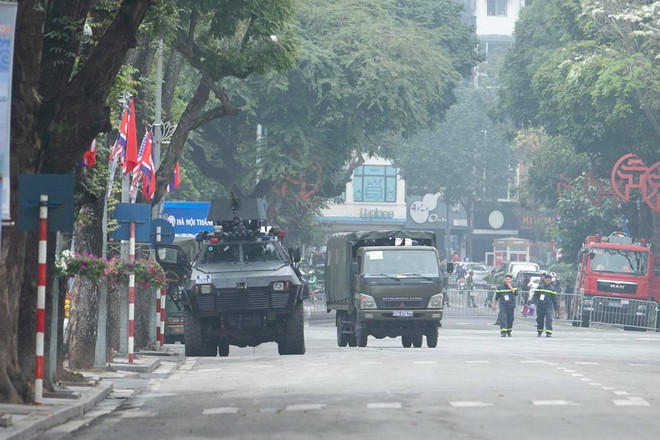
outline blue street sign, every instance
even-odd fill
[[[73,194],[74,180],[72,175],[25,174],[19,176],[19,200],[17,226],[20,230],[29,231],[34,231],[38,229],[40,195],[48,195],[48,218],[47,222],[49,231],[56,231],[73,232]]]
[[[153,244],[157,243],[157,228],[160,227],[160,243],[169,244],[173,243],[175,237],[175,233],[174,228],[167,220],[161,218],[159,219],[152,219],[151,222],[150,242]]]
[[[122,240],[129,240],[130,236],[130,221],[135,222],[135,240],[138,242],[149,242],[149,238],[151,222],[151,204],[141,204],[121,203],[116,205],[114,213],[114,218],[119,224],[119,228],[112,233],[112,238],[117,241]]]

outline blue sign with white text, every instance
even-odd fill
[[[170,223],[174,228],[175,235],[180,236],[188,235],[193,236],[200,232],[212,230],[213,222],[207,220],[210,202],[186,202],[164,201],[162,217]]]

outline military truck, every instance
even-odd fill
[[[340,233],[334,234],[328,239],[325,273],[325,286],[327,311],[336,310],[337,343],[340,347],[351,346],[367,347],[369,335],[378,338],[401,336],[403,347],[421,347],[425,335],[428,347],[437,347],[438,331],[443,315],[443,286],[439,265],[435,234],[428,231],[371,231]],[[450,272],[454,271],[451,262],[446,269]]]
[[[286,250],[282,242],[285,234],[276,227],[267,228],[264,202],[257,198],[230,198],[215,200],[211,203],[207,219],[214,223],[213,230],[198,234],[198,252],[191,263],[182,248],[173,244],[157,244],[156,258],[166,270],[176,272],[183,288],[179,302],[183,310],[185,349],[186,356],[228,356],[230,345],[241,347],[256,346],[265,342],[277,342],[280,355],[305,354],[303,300],[309,297],[308,286],[303,281],[297,265],[300,260],[300,250]]]

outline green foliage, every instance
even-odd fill
[[[563,137],[551,137],[542,129],[536,130],[530,129],[517,132],[514,142],[513,148],[518,161],[526,168],[526,173],[517,193],[518,198],[522,204],[528,207],[532,207],[540,205],[549,208],[554,208],[557,204],[557,187],[563,177],[565,182],[577,178],[582,174],[589,163],[588,157],[582,153],[576,153],[572,145]]]
[[[572,188],[566,188],[557,202],[557,211],[560,221],[547,230],[546,235],[548,241],[558,237],[559,241],[556,247],[561,248],[563,261],[573,262],[586,236],[595,234],[608,235],[613,231],[623,229],[623,219],[619,206],[614,206],[609,198],[601,199],[601,205],[597,206],[592,203],[584,192],[584,184],[585,174],[575,180]],[[589,188],[591,199],[596,197],[596,188]]]
[[[495,103],[495,98],[489,89],[475,89],[467,84],[458,91],[458,102],[448,111],[446,121],[439,125],[437,129],[423,132],[402,142],[396,153],[396,165],[400,168],[410,194],[433,193],[442,190],[451,203],[469,200],[492,200],[506,196],[507,181],[512,172],[510,167],[515,164],[510,151],[505,127],[492,121],[487,114],[487,110]]]
[[[562,291],[566,293],[571,293],[573,292],[577,276],[577,264],[575,260],[568,262],[557,262],[550,267],[549,271],[555,272],[557,280],[559,281]]]
[[[620,155],[633,150],[652,163],[657,153],[657,139],[660,134],[658,119],[660,72],[659,68],[657,29],[651,28],[660,16],[660,11],[643,1],[606,0],[602,1],[551,0],[544,2],[534,2],[524,8],[516,27],[516,41],[508,56],[503,73],[502,106],[518,126],[523,128],[530,124],[545,128],[549,134],[566,138],[579,150],[612,165]]]
[[[215,167],[226,167],[220,175],[247,194],[253,186],[257,175],[279,189],[287,177],[299,180],[304,178],[311,186],[320,178],[320,185],[315,195],[319,197],[335,197],[344,189],[345,164],[354,156],[363,152],[392,153],[393,140],[437,124],[454,101],[453,89],[461,74],[469,73],[479,58],[474,51],[475,41],[468,27],[461,24],[458,6],[452,1],[417,0],[413,2],[387,1],[367,4],[357,0],[339,0],[332,2],[299,1],[296,32],[300,35],[296,67],[286,74],[273,73],[252,77],[240,83],[233,78],[223,79],[222,84],[233,102],[241,103],[243,111],[239,116],[206,124],[192,142],[194,148],[203,148]],[[258,146],[255,133],[258,122],[266,131],[263,143]]]

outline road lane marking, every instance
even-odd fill
[[[582,377],[583,375],[584,374],[576,373],[575,373],[570,374],[574,377]]]
[[[636,400],[638,399],[632,400],[634,399],[629,399],[627,400],[613,400],[613,403],[618,406],[650,406],[650,404],[642,399]]]
[[[491,403],[487,403],[479,401],[455,401],[453,402],[449,402],[451,406],[458,408],[471,407],[486,407],[493,406],[495,405]]]
[[[619,395],[627,395],[630,394],[626,391],[614,391],[614,394]]]
[[[318,410],[322,409],[327,406],[324,404],[295,404],[293,405],[287,405],[285,409],[287,411],[297,411]]]
[[[475,360],[471,361],[466,361],[466,363],[477,364],[485,364],[490,362],[491,361],[483,360]]]
[[[599,363],[597,362],[579,361],[576,361],[575,364],[580,365],[599,365]]]
[[[537,406],[577,406],[580,405],[574,402],[563,400],[533,400],[532,403]]]
[[[204,409],[202,414],[205,415],[228,414],[235,414],[238,412],[239,408],[233,407],[218,407],[214,408],[210,408]]]
[[[398,409],[402,408],[402,404],[398,402],[382,402],[378,403],[369,403],[365,406],[369,409]]]
[[[602,386],[602,383],[594,382],[590,382],[590,385],[598,386]]]
[[[378,365],[383,364],[383,362],[377,361],[363,361],[358,363],[361,365]]]
[[[615,389],[615,387],[606,386],[601,389],[605,390],[610,391]]]
[[[647,364],[635,363],[630,363],[629,366],[638,367],[648,367],[651,365]]]
[[[437,362],[435,361],[414,361],[413,364],[437,364]]]

